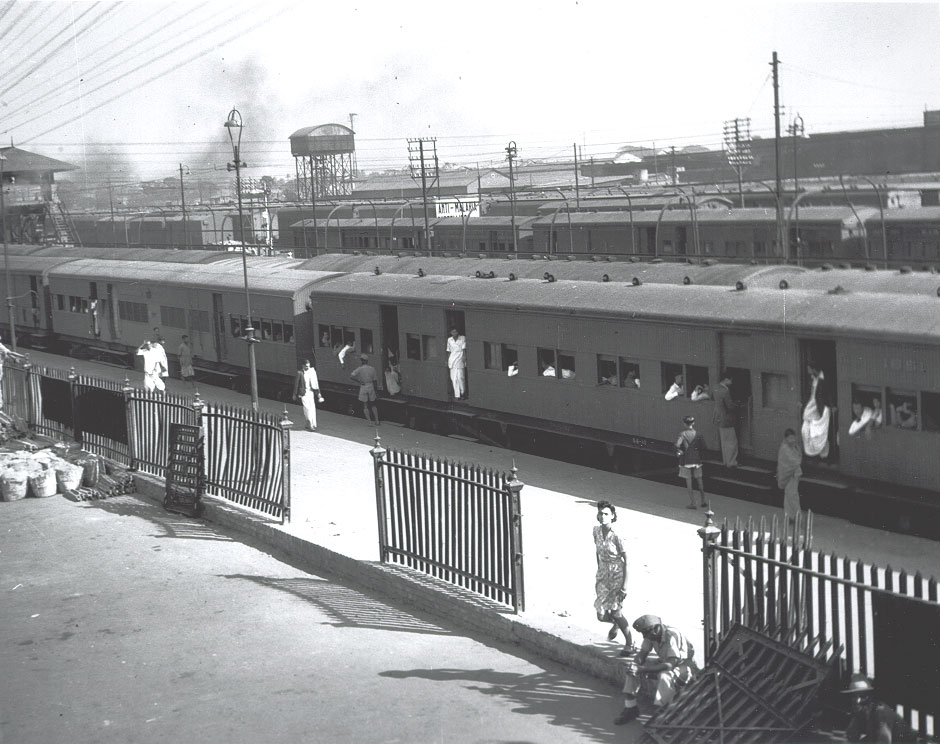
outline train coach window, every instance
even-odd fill
[[[75,313],[87,313],[89,308],[89,304],[86,298],[74,296],[69,296],[69,311]]]
[[[674,363],[669,363],[663,362],[661,365],[661,391],[664,395],[670,393],[674,385],[680,386],[679,397],[687,397],[687,388],[684,373],[683,365]]]
[[[143,303],[138,303],[120,300],[118,304],[119,318],[126,321],[142,323],[148,323],[149,319],[149,315],[147,305]]]
[[[790,401],[791,394],[788,376],[784,374],[770,373],[765,372],[760,375],[762,394],[762,407],[766,409],[781,410],[786,410]]]
[[[442,349],[440,342],[438,337],[429,335],[422,335],[422,352],[424,360],[434,360],[440,358]]]
[[[924,431],[940,432],[940,394],[929,392],[921,392],[922,410],[922,426]]]
[[[186,319],[185,310],[182,308],[167,306],[160,306],[161,322],[162,326],[184,329],[186,328]]]
[[[598,384],[602,386],[615,386],[619,387],[619,378],[616,358],[604,355],[597,355],[597,366]]]
[[[209,312],[202,310],[191,309],[189,312],[189,329],[194,331],[205,332],[210,332],[209,319]]]
[[[331,345],[331,340],[330,327],[327,325],[319,324],[318,329],[319,346],[322,348],[329,348]]]
[[[234,316],[230,316],[231,335],[237,338],[241,336],[242,332],[242,322],[240,318]]]
[[[558,359],[559,375],[562,379],[574,379],[576,375],[575,358],[573,354],[563,352],[559,351],[557,357]]]
[[[282,323],[283,331],[283,342],[287,344],[292,344],[294,340],[294,328],[293,324],[287,323]]]
[[[484,342],[483,346],[484,364],[484,368],[498,370],[502,369],[500,349],[500,345],[492,342]]]
[[[421,337],[417,334],[410,334],[406,334],[406,359],[420,361],[421,359]]]
[[[623,387],[629,390],[639,389],[641,387],[640,376],[640,369],[639,364],[628,360],[622,357],[618,358],[621,383]]]
[[[897,428],[915,430],[919,429],[919,418],[917,402],[917,394],[913,392],[887,389],[887,400],[889,416],[888,424]]]
[[[272,334],[271,339],[275,342],[283,342],[283,324],[276,321],[272,323]]]
[[[269,321],[262,320],[260,324],[260,338],[264,340],[269,340],[272,336],[272,323]]]
[[[56,301],[57,309],[64,312],[65,306],[65,296],[61,294],[56,294]]]
[[[365,329],[363,327],[360,331],[360,350],[362,353],[371,354],[374,352],[373,333],[371,329]]]
[[[500,352],[502,369],[509,376],[516,376],[519,371],[519,357],[518,348],[504,344],[500,344]]]
[[[554,377],[558,376],[556,364],[556,353],[554,349],[538,348],[537,355],[539,367],[539,372],[542,376],[549,377]]]

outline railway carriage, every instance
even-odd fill
[[[153,329],[158,326],[171,356],[185,334],[190,336],[198,374],[205,378],[230,382],[238,389],[247,389],[248,350],[244,338],[247,319],[242,262],[238,258],[207,265],[192,265],[185,268],[169,263],[147,262],[118,263],[81,258],[49,272],[49,288],[53,298],[53,318],[59,338],[76,350],[91,347],[111,350],[117,358],[131,361],[140,342],[153,337]],[[307,303],[311,287],[328,274],[292,271],[295,261],[266,260],[256,266],[251,278],[251,319],[258,341],[256,352],[259,386],[269,395],[284,398],[297,368],[299,351],[310,346]]]
[[[338,276],[317,286],[311,298],[313,322],[320,335],[338,325],[398,354],[410,425],[431,425],[546,455],[635,470],[672,457],[672,442],[683,416],[693,413],[713,450],[719,441],[710,403],[683,397],[667,402],[663,394],[678,373],[688,384],[716,385],[723,368],[732,374],[732,394],[743,406],[738,438],[743,453],[771,470],[785,428],[800,428],[802,407],[809,395],[807,364],[823,367],[835,396],[831,454],[818,479],[853,481],[855,495],[866,489],[893,497],[899,508],[886,511],[884,500],[856,505],[908,523],[927,513],[937,518],[940,462],[935,456],[940,440],[940,299],[928,276],[881,275],[880,291],[872,291],[869,272],[795,272],[786,280],[770,274],[731,286],[583,281],[491,280],[459,276],[361,273]],[[469,405],[449,400],[445,344],[449,327],[456,327],[467,336]],[[848,436],[853,400],[870,404],[877,397],[887,413],[884,426],[869,437]],[[324,386],[348,392],[348,372],[332,359],[318,363]],[[906,401],[917,414],[916,426],[902,429],[892,412]],[[518,375],[508,376],[509,364],[518,364]],[[641,388],[626,384],[635,377],[641,379]],[[792,287],[805,275],[804,289]]]

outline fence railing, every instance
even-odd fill
[[[183,396],[147,391],[132,387],[127,379],[123,385],[61,369],[26,363],[6,364],[3,380],[3,410],[32,431],[51,438],[69,438],[81,444],[84,450],[107,457],[131,469],[166,478],[169,461],[169,433],[171,424],[202,425],[205,435],[206,492],[287,521],[290,517],[290,477],[289,434],[291,423],[285,410],[282,416],[230,406],[205,403],[197,395],[191,400]]]
[[[524,610],[524,587],[520,493],[523,485],[517,478],[515,467],[510,475],[411,453],[383,449],[378,436],[373,451],[381,560],[406,566],[511,607],[517,612]]]
[[[844,683],[854,671],[875,678],[880,698],[903,709],[906,722],[926,736],[935,736],[940,704],[936,695],[936,671],[940,666],[940,613],[937,580],[868,564],[812,549],[810,513],[806,524],[799,519],[793,529],[779,529],[775,518],[769,527],[762,518],[758,524],[714,526],[710,511],[705,526],[698,531],[703,540],[704,607],[706,659],[713,653],[722,637],[737,623],[788,639],[797,646],[817,639],[842,649],[839,671]]]

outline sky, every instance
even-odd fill
[[[521,160],[572,159],[576,145],[581,158],[611,158],[624,146],[721,148],[723,123],[734,118],[750,118],[753,136],[774,137],[771,53],[778,52],[783,132],[798,113],[807,133],[922,125],[924,109],[940,109],[940,3],[752,2],[629,2],[625,0],[478,0],[472,2],[287,0],[208,2],[0,0],[0,141],[80,166],[71,179],[152,179],[217,170],[233,158],[224,122],[234,106],[244,121],[241,155],[250,176],[294,177],[288,137],[300,128],[335,122],[354,126],[358,168],[372,172],[408,166],[408,138],[435,137],[439,162],[473,166],[505,165],[506,147],[512,141]]]

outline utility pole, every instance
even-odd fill
[[[677,185],[677,174],[676,169],[675,150],[675,146],[671,146],[670,150],[671,158],[672,185]]]
[[[575,191],[577,208],[580,209],[579,179],[578,147],[576,143],[573,145],[574,151],[575,181]]]
[[[782,252],[785,262],[789,262],[789,245],[788,236],[783,235],[782,202],[780,142],[781,138],[778,71],[779,61],[775,50],[772,55],[774,101],[775,139],[775,179],[776,215],[778,247]]]
[[[10,274],[7,237],[6,214],[4,196],[4,171],[3,162],[6,158],[0,152],[0,231],[2,231],[2,239],[5,277],[5,289],[8,312],[8,320],[10,328],[10,336],[12,351],[16,354],[17,348],[14,300],[12,294],[13,287]]]
[[[804,136],[804,123],[802,117],[797,113],[788,130],[792,138],[793,156],[794,192],[794,201],[795,203],[799,196],[798,175],[798,164],[797,151],[798,137]],[[797,253],[796,258],[799,264],[801,255],[799,220],[799,206],[797,202],[794,207],[795,225],[795,244]]]
[[[438,181],[439,175],[436,148],[436,138],[410,138],[408,142],[409,146],[409,157],[411,176],[415,181],[420,181],[421,185],[425,228],[425,245],[429,255],[432,251],[428,209],[428,188],[434,186]]]
[[[181,200],[182,220],[183,228],[184,248],[188,248],[188,241],[186,221],[186,215],[185,194],[183,176],[183,165],[179,163]]]
[[[518,253],[516,228],[515,217],[515,207],[513,161],[517,156],[517,149],[515,141],[511,141],[506,148],[508,163],[509,161],[510,189],[511,224],[512,234],[513,252]]]
[[[753,160],[751,145],[750,118],[738,118],[724,122],[724,141],[728,163],[736,170],[738,180],[740,207],[744,209],[745,205],[743,191],[743,168],[752,164]]]
[[[112,235],[111,248],[115,247],[116,242],[115,233],[115,218],[113,200],[113,191],[111,182],[109,177],[108,181],[109,201],[110,206],[111,228]]]

